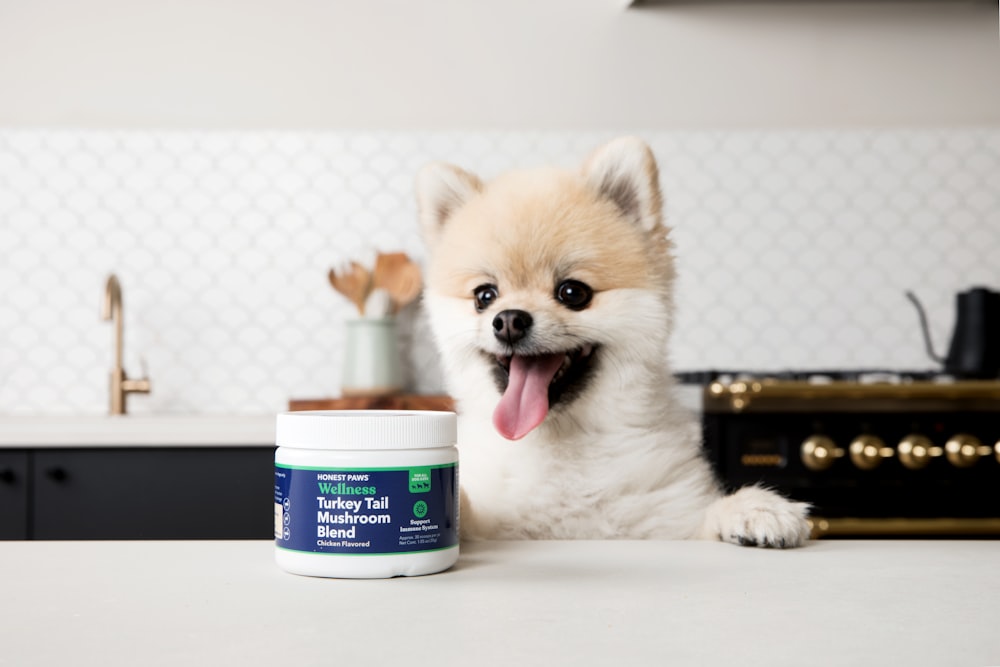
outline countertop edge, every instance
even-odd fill
[[[129,447],[207,447],[274,446],[275,415],[227,416],[179,416],[136,416],[114,417],[92,416],[26,417],[0,417],[0,449],[42,448]]]

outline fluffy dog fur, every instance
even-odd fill
[[[578,172],[544,169],[510,172],[487,184],[458,167],[434,162],[419,172],[417,186],[420,217],[430,255],[424,299],[450,391],[458,405],[463,503],[462,530],[465,538],[705,538],[747,545],[795,547],[807,540],[806,506],[759,487],[746,487],[726,497],[701,452],[699,424],[673,397],[675,387],[667,361],[668,338],[672,328],[674,267],[662,207],[656,163],[650,149],[637,138],[621,138],[597,150]]]

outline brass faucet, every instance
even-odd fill
[[[151,385],[148,378],[136,379],[128,379],[123,368],[123,321],[122,300],[120,284],[116,276],[112,273],[107,280],[104,295],[102,314],[103,320],[114,320],[114,366],[111,371],[110,382],[110,415],[126,415],[126,396],[130,393],[150,393]]]

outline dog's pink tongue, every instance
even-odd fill
[[[548,411],[548,388],[554,376],[562,364],[564,355],[560,354],[552,354],[526,357],[516,355],[511,358],[508,385],[493,415],[493,423],[498,432],[507,439],[516,440],[523,437],[543,421]]]

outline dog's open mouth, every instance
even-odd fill
[[[497,364],[495,375],[503,395],[494,412],[493,423],[498,432],[506,438],[514,440],[522,438],[544,420],[551,406],[562,400],[568,400],[579,392],[593,362],[595,347],[589,344],[569,351],[529,355],[495,355]]]

